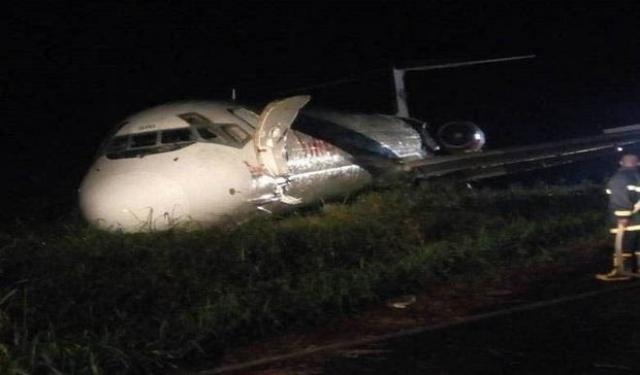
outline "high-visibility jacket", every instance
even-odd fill
[[[609,211],[614,233],[617,226],[617,218],[629,218],[629,223],[626,229],[628,231],[640,231],[640,175],[636,168],[620,168],[616,173],[608,182],[606,191],[609,196]]]

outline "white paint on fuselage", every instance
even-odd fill
[[[141,158],[108,159],[103,155],[96,161],[82,183],[80,190],[80,207],[88,221],[104,229],[121,229],[126,231],[157,230],[167,229],[179,223],[185,224],[214,225],[230,219],[232,213],[240,213],[252,210],[247,201],[252,189],[252,177],[243,161],[252,155],[249,150],[205,143],[196,143],[174,151],[147,155]]]
[[[173,151],[147,154],[141,157],[110,159],[103,154],[96,160],[84,179],[79,190],[80,209],[88,221],[103,229],[128,231],[165,230],[178,224],[215,225],[227,221],[236,214],[256,210],[247,202],[252,191],[252,176],[245,162],[256,163],[252,142],[247,142],[242,149],[213,143],[197,142]],[[253,129],[228,112],[227,108],[236,106],[226,104],[197,102],[166,105],[145,111],[126,119],[127,123],[115,135],[135,134],[164,129],[189,128],[188,124],[176,116],[181,113],[196,112],[205,116],[213,122],[237,124],[252,135]]]
[[[225,144],[208,142],[203,139],[175,150],[134,154],[107,157],[103,150],[86,175],[79,190],[80,207],[85,219],[102,229],[132,232],[170,229],[174,227],[206,227],[238,222],[253,214],[264,211],[281,211],[307,204],[347,195],[369,184],[373,180],[368,171],[353,161],[352,155],[334,145],[294,130],[290,131],[287,139],[286,160],[290,174],[286,176],[272,176],[260,162],[254,140],[258,116],[246,109],[235,104],[212,102],[183,102],[151,108],[127,118],[113,136],[123,136],[190,127],[179,115],[187,113],[198,113],[214,124],[236,124],[252,138],[236,147]],[[241,112],[241,117],[233,114]]]

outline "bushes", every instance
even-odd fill
[[[598,232],[604,224],[604,200],[597,186],[472,191],[432,185],[418,190],[400,189],[362,194],[351,205],[327,204],[314,214],[296,214],[281,220],[257,219],[230,230],[214,229],[186,233],[174,232],[129,235],[100,232],[70,220],[39,232],[23,227],[0,235],[0,365],[5,373],[35,372],[96,373],[154,372],[173,366],[184,358],[205,354],[210,357],[227,346],[297,325],[320,324],[330,318],[355,311],[363,305],[395,294],[427,287],[432,283],[459,278],[495,277],[500,266],[554,261],[563,255],[552,250],[554,246]]]

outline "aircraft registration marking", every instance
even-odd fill
[[[146,124],[148,125],[143,125],[137,128],[139,130],[144,130],[155,129],[156,127],[156,125],[154,124]]]

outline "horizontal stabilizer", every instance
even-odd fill
[[[634,125],[629,125],[621,127],[612,128],[604,129],[603,132],[605,134],[609,134],[625,132],[637,130],[640,130],[640,124],[632,124]]]

